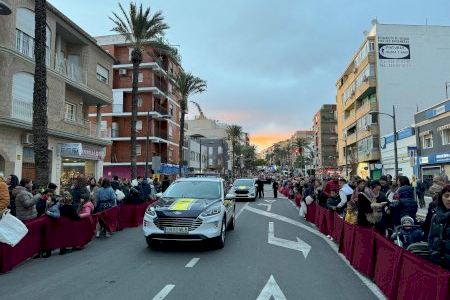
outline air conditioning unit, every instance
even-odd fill
[[[127,74],[127,69],[119,69],[119,75],[122,76],[126,76]]]
[[[24,145],[32,145],[33,143],[33,134],[29,133],[21,135],[21,143]]]

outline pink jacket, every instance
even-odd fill
[[[94,204],[93,206],[92,202],[88,201],[89,202],[84,203],[81,210],[80,210],[79,214],[80,218],[85,218],[90,216],[94,210]]]

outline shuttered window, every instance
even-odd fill
[[[102,66],[98,64],[97,65],[97,80],[103,83],[108,84],[109,72],[107,69]]]

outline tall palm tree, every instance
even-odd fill
[[[180,119],[180,127],[179,150],[179,174],[181,178],[182,172],[182,167],[184,164],[184,153],[183,149],[184,145],[185,127],[185,115],[186,115],[189,97],[195,94],[204,92],[207,87],[206,81],[199,78],[188,72],[189,73],[185,73],[181,68],[177,75],[173,77],[173,87],[175,92],[179,94],[181,98],[180,103],[181,116]]]
[[[243,131],[241,126],[235,125],[231,125],[227,127],[226,131],[228,138],[232,145],[232,172],[234,178],[235,157],[238,149],[238,144],[243,134]]]
[[[157,12],[152,15],[149,7],[143,9],[142,3],[138,8],[135,2],[130,2],[129,11],[125,11],[124,7],[119,3],[121,16],[113,12],[113,16],[109,18],[114,24],[115,27],[112,30],[124,36],[133,49],[131,54],[131,58],[133,66],[132,91],[132,114],[131,131],[130,135],[131,139],[131,149],[130,153],[131,169],[131,178],[134,179],[137,177],[137,157],[136,153],[137,145],[137,133],[136,129],[138,110],[138,85],[139,69],[143,59],[143,54],[145,50],[144,46],[149,46],[156,52],[172,57],[177,54],[175,50],[165,43],[162,38],[169,27],[165,22],[161,12]]]
[[[46,83],[46,0],[35,0],[35,46],[34,50],[35,64],[34,80],[33,101],[33,118],[32,122],[33,132],[33,145],[35,157],[36,180],[43,186],[47,186],[49,179],[49,173],[48,140],[48,128],[47,106]]]

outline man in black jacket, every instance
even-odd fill
[[[277,198],[277,194],[279,185],[277,181],[275,179],[272,184],[273,191],[274,197],[275,198]]]

